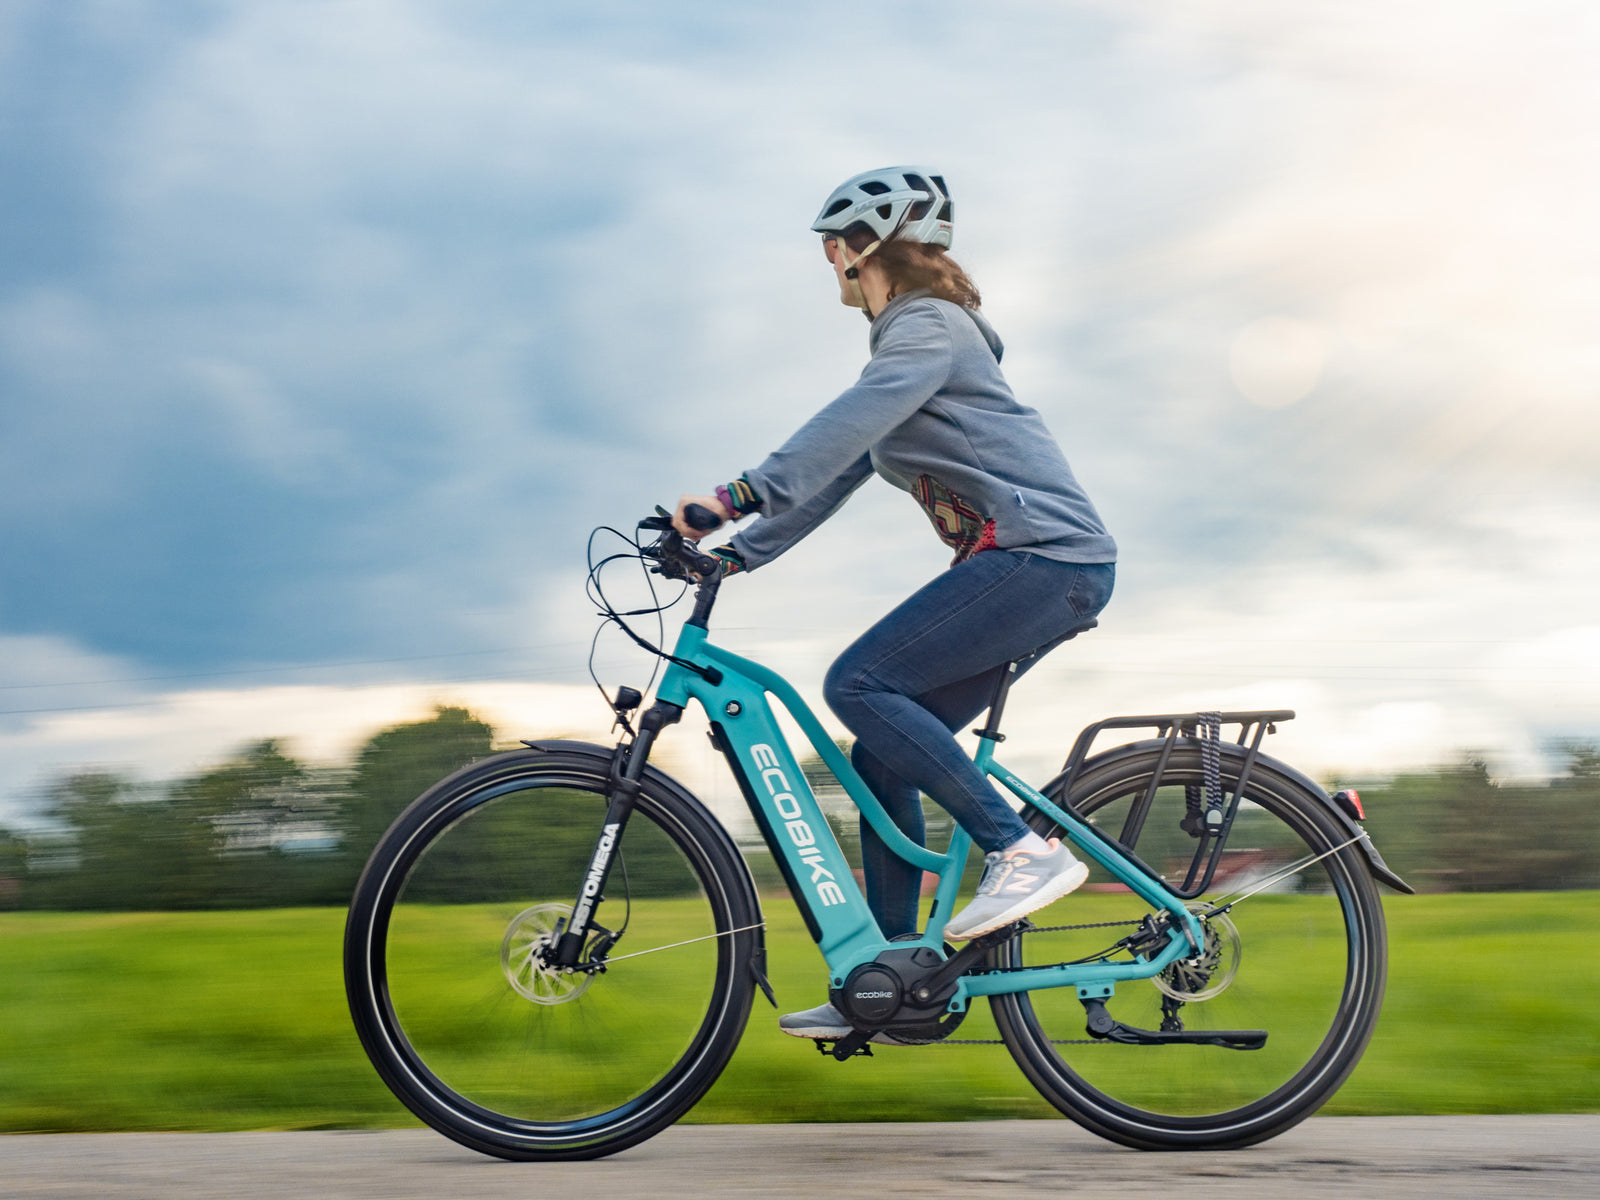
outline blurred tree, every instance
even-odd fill
[[[1568,773],[1541,785],[1502,785],[1491,778],[1485,761],[1476,758],[1422,772],[1407,773],[1361,790],[1368,815],[1367,826],[1385,857],[1398,872],[1426,891],[1550,890],[1600,886],[1600,753],[1586,743],[1566,747]]]
[[[492,752],[493,729],[464,708],[439,706],[428,720],[394,726],[373,736],[359,752],[351,782],[340,811],[341,839],[346,860],[355,866],[350,876],[351,886],[374,845],[399,813],[428,788],[463,765]]]
[[[21,904],[28,867],[28,841],[0,826],[0,910],[14,909]]]
[[[209,824],[194,819],[156,789],[138,786],[125,778],[106,772],[85,772],[63,778],[48,789],[42,811],[57,832],[40,836],[29,874],[27,906],[102,909],[187,908],[204,903],[213,887],[215,833]]]
[[[406,886],[410,899],[443,903],[477,903],[553,893],[575,898],[604,820],[604,795],[573,789],[542,789],[537,792],[515,791],[491,800],[467,814],[415,864]],[[374,736],[361,752],[346,803],[347,846],[352,855],[351,885],[379,837],[405,805],[457,768],[492,752],[492,729],[462,708],[439,708],[431,720],[396,727]],[[677,848],[652,823],[631,821],[620,845],[620,861],[607,890],[614,897],[680,894],[697,887]]]
[[[1560,747],[1567,758],[1567,774],[1552,781],[1545,790],[1548,815],[1544,832],[1551,854],[1542,861],[1544,880],[1535,886],[1561,889],[1600,888],[1600,747],[1592,743],[1568,743]]]
[[[343,798],[341,773],[310,770],[283,753],[279,741],[272,738],[248,747],[230,761],[171,787],[171,803],[181,816],[209,827],[212,835],[205,891],[207,906],[228,907],[340,902],[348,896],[346,873],[337,857],[339,808]]]
[[[1559,742],[1556,748],[1566,756],[1568,761],[1567,781],[1589,787],[1600,786],[1600,744],[1581,742]]]
[[[221,855],[245,854],[270,848],[280,842],[284,828],[294,816],[293,791],[305,772],[299,764],[283,754],[275,738],[248,747],[230,761],[174,786],[171,794],[176,805],[196,819],[210,824],[216,835],[216,848]]]
[[[492,752],[492,729],[464,708],[440,707],[431,718],[384,729],[365,743],[352,770],[311,769],[293,760],[274,739],[255,743],[215,768],[167,787],[143,785],[106,771],[75,772],[51,784],[38,805],[44,828],[25,836],[0,828],[0,908],[148,909],[344,903],[372,846],[402,808],[461,765]],[[1536,890],[1600,888],[1600,747],[1584,741],[1559,747],[1566,760],[1566,773],[1543,784],[1500,784],[1477,757],[1362,787],[1369,828],[1391,866],[1425,890]],[[417,896],[457,902],[506,899],[529,894],[529,885],[580,872],[596,835],[603,801],[589,792],[542,792],[535,803],[486,804],[437,848],[414,881]],[[641,823],[623,842],[628,887],[635,896],[675,894],[694,886],[677,850],[660,832]],[[854,863],[860,860],[855,808],[816,754],[800,764],[837,836]],[[925,800],[931,843],[941,846],[951,821],[938,807]],[[758,852],[751,861],[765,883],[776,883],[776,869]]]

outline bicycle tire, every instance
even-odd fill
[[[1228,915],[1238,928],[1237,976],[1216,997],[1183,1001],[1176,1012],[1187,1028],[1266,1028],[1267,1046],[1249,1051],[1198,1045],[1063,1044],[1085,1039],[1083,1008],[1070,988],[990,998],[1002,1038],[1026,1077],[1053,1106],[1087,1129],[1129,1147],[1157,1150],[1233,1149],[1275,1137],[1315,1112],[1342,1084],[1361,1057],[1379,1015],[1386,977],[1386,935],[1381,903],[1359,846],[1349,845],[1283,881],[1286,892],[1251,896]],[[1294,770],[1263,756],[1255,762],[1223,862],[1266,881],[1287,863],[1337,848],[1350,837]],[[1116,821],[1148,787],[1160,755],[1159,740],[1112,750],[1088,762],[1068,797],[1052,796],[1115,837],[1121,830]],[[1184,805],[1183,788],[1203,782],[1201,749],[1193,742],[1175,747],[1135,850],[1153,866],[1163,861],[1150,843],[1183,851],[1170,858],[1180,878],[1194,844],[1177,826]],[[1121,984],[1106,1008],[1126,1025],[1157,1029],[1164,995],[1148,981]],[[994,950],[990,963],[1001,968],[1064,959],[1060,934],[1023,933]],[[1222,786],[1231,796],[1244,760],[1239,747],[1222,748]],[[1209,896],[1248,889],[1241,873],[1220,876]],[[1032,809],[1028,822],[1047,837],[1059,830],[1054,822]],[[1225,930],[1215,923],[1217,959],[1227,957]],[[1143,910],[1143,902],[1127,893],[1129,910]],[[1081,903],[1111,904],[1113,896],[1091,897]],[[1200,996],[1206,989],[1193,983],[1183,996]]]
[[[378,843],[356,887],[346,927],[344,953],[347,999],[362,1044],[383,1081],[417,1117],[460,1144],[508,1160],[594,1159],[634,1145],[673,1123],[704,1094],[732,1056],[748,1018],[762,936],[759,903],[747,868],[728,834],[691,794],[653,767],[645,772],[635,808],[618,841],[612,873],[592,918],[604,929],[623,930],[604,973],[567,976],[536,969],[527,948],[575,899],[601,828],[612,751],[568,742],[559,749],[508,752],[472,763],[429,789],[400,815]]]

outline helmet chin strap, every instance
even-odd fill
[[[855,299],[855,306],[864,311],[869,318],[874,316],[867,302],[859,280],[859,264],[875,252],[882,244],[882,239],[875,240],[853,259],[844,258],[848,252],[848,247],[841,237],[838,242],[839,252],[845,263],[844,277],[849,283]]]

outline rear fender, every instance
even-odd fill
[[[1399,893],[1415,895],[1415,889],[1395,873],[1386,863],[1364,827],[1341,809],[1321,786],[1298,770],[1265,754],[1258,754],[1253,771],[1269,770],[1285,778],[1315,799],[1329,816],[1352,838],[1357,838],[1373,877]],[[1086,760],[1076,774],[1082,778],[1111,764],[1119,757],[1159,753],[1165,739],[1147,739],[1113,747]],[[1245,748],[1225,742],[1221,747],[1223,759],[1232,758],[1236,769],[1242,767],[1245,757]],[[1066,783],[1064,776],[1058,776],[1042,791],[1064,805],[1067,798],[1062,794]]]
[[[1415,889],[1400,877],[1387,865],[1364,826],[1348,815],[1321,786],[1294,768],[1264,755],[1258,758],[1258,765],[1267,764],[1275,771],[1288,777],[1316,798],[1326,811],[1335,818],[1350,836],[1361,838],[1359,844],[1364,852],[1373,877],[1398,892],[1410,895],[1415,893]]]

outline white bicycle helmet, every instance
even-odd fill
[[[831,193],[810,229],[821,234],[840,233],[858,223],[868,226],[880,243],[895,235],[901,239],[949,248],[952,236],[953,207],[942,174],[917,166],[896,166],[865,172],[845,181]]]

